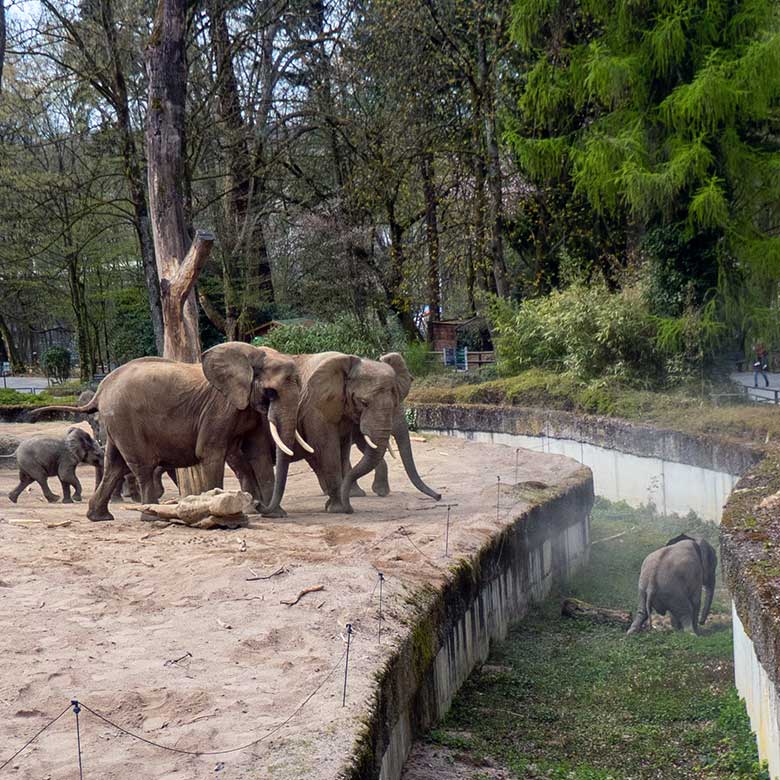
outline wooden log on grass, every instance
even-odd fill
[[[572,618],[587,619],[599,623],[614,624],[628,626],[631,624],[632,618],[631,613],[627,611],[606,608],[596,606],[575,598],[567,598],[562,601],[561,608],[561,615]]]

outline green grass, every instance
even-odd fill
[[[56,404],[70,405],[75,403],[77,399],[75,395],[54,395],[47,391],[35,394],[22,392],[8,388],[4,388],[0,390],[0,407],[4,406],[9,407],[28,407],[32,408],[37,407]]]
[[[730,625],[722,621],[704,629],[704,635],[656,630],[628,638],[621,627],[561,618],[557,596],[532,612],[492,653],[487,665],[470,677],[443,724],[429,735],[430,741],[453,748],[467,763],[479,766],[486,758],[508,769],[512,778],[547,780],[767,780],[766,770],[759,767],[755,745],[743,707],[733,687],[732,641]],[[664,518],[649,510],[635,510],[600,500],[593,513],[592,536],[594,541],[626,532],[623,536],[593,546],[589,569],[567,588],[566,595],[574,595],[597,605],[634,610],[638,571],[645,555],[681,531],[704,534],[717,546],[717,530],[693,517]],[[727,611],[728,602],[723,593],[717,593],[713,611]]]
[[[534,368],[511,377],[480,382],[478,376],[460,375],[436,375],[415,383],[409,398],[409,403],[482,404],[535,407],[609,416],[632,420],[696,434],[712,434],[736,440],[760,442],[780,440],[780,407],[766,404],[757,405],[741,403],[718,407],[707,398],[701,398],[701,390],[682,387],[670,392],[656,392],[629,387],[611,379],[601,379],[585,382],[569,374]],[[726,386],[709,389],[738,393],[737,389]]]

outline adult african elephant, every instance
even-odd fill
[[[129,470],[138,478],[145,503],[158,501],[162,487],[154,476],[157,469],[201,465],[208,487],[222,487],[226,460],[239,477],[243,489],[249,491],[257,501],[268,501],[273,483],[273,442],[280,452],[291,453],[296,439],[296,419],[300,396],[300,382],[293,358],[269,348],[258,348],[239,342],[229,342],[204,351],[201,364],[185,364],[161,358],[142,358],[123,365],[104,378],[91,402],[81,407],[44,407],[36,412],[58,410],[89,414],[98,411],[107,436],[104,478],[89,504],[88,519],[96,521],[113,519],[107,504],[118,483]]]
[[[335,513],[351,513],[350,492],[355,482],[372,470],[382,461],[391,433],[395,435],[404,465],[410,478],[419,489],[438,500],[441,496],[423,483],[415,468],[408,432],[400,401],[408,393],[411,377],[401,356],[394,352],[377,361],[335,352],[295,356],[302,387],[297,427],[315,451],[309,452],[297,442],[292,458],[281,454],[276,465],[276,479],[273,498],[267,510],[268,514],[279,513],[290,461],[305,458],[317,475],[321,486],[327,495],[326,510]],[[359,433],[364,450],[361,460],[352,468],[349,463],[349,452],[353,438],[353,430]]]
[[[649,554],[642,564],[639,580],[639,603],[636,614],[628,633],[633,634],[651,625],[651,614],[653,610],[663,615],[670,611],[673,628],[678,629],[690,627],[697,635],[699,624],[704,623],[708,615],[714,590],[717,555],[706,540],[683,534],[669,541],[667,545]],[[703,585],[707,589],[704,609],[699,620],[701,601],[701,592]]]
[[[398,353],[389,353],[380,357],[380,361],[389,364],[394,370],[396,374],[400,398],[400,402],[393,419],[392,433],[396,440],[404,468],[414,486],[420,491],[438,501],[442,496],[426,484],[419,475],[413,459],[408,427],[402,405],[410,390],[413,378],[402,355]],[[376,495],[387,496],[390,491],[387,465],[383,456],[375,466],[372,490]],[[360,425],[356,423],[353,427],[352,440],[363,455],[368,445],[360,430]],[[351,490],[351,497],[366,495],[355,483]]]

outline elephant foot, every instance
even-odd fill
[[[380,497],[385,497],[390,494],[390,490],[389,485],[385,484],[380,484],[374,483],[372,486],[372,492],[376,495]]]
[[[333,498],[329,498],[325,508],[327,513],[344,514],[352,514],[353,510],[350,504],[343,505],[341,502]]]
[[[17,503],[18,497],[19,494],[10,493],[9,492],[8,497],[11,502],[15,504]]]
[[[73,502],[73,498],[72,500],[69,496],[68,498],[63,498],[62,503],[65,504],[72,504]]]
[[[261,510],[261,516],[269,518],[284,518],[288,516],[288,513],[280,506],[273,510],[266,511]]]
[[[366,497],[366,492],[356,483],[350,488],[350,497]]]
[[[46,495],[46,500],[50,503],[54,503],[58,502],[59,498],[58,496],[52,494],[50,495]]]
[[[89,510],[87,513],[87,518],[91,521],[96,522],[111,521],[115,519],[107,510],[103,512]]]
[[[81,502],[82,500],[82,495],[80,494],[73,496],[73,500],[77,502]]]

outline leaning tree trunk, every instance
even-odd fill
[[[200,362],[201,346],[198,327],[198,312],[194,289],[198,275],[209,257],[214,238],[210,233],[198,232],[189,247],[183,204],[185,108],[186,92],[185,35],[186,0],[158,0],[153,29],[146,52],[146,65],[149,82],[149,93],[146,134],[150,213],[160,287],[164,326],[164,357],[191,363]],[[180,495],[199,494],[215,486],[207,483],[203,470],[197,466],[186,469],[177,469]]]

